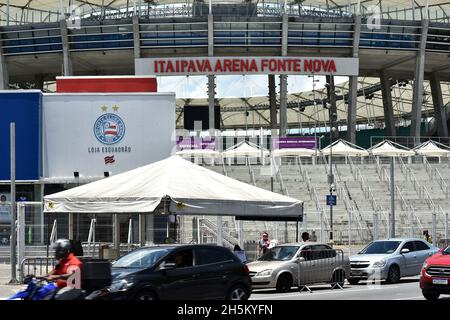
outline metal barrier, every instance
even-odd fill
[[[37,276],[43,276],[48,274],[53,268],[57,264],[57,260],[52,257],[35,257],[31,258],[24,258],[21,262],[19,272],[19,280],[22,284],[25,276],[31,274]]]
[[[343,289],[346,276],[350,274],[350,263],[348,258],[344,257],[344,252],[339,249],[309,249],[306,246],[301,252],[298,262],[298,273],[297,278],[298,286],[301,292],[305,291],[312,292],[310,286],[315,284],[326,283],[330,283],[333,289],[338,288]]]

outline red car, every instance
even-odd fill
[[[437,300],[441,294],[450,294],[450,245],[446,248],[441,250],[436,254],[430,257],[425,261],[421,271],[420,286],[422,290],[423,296],[428,300]]]

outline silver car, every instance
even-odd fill
[[[438,248],[421,239],[411,238],[395,238],[386,240],[378,240],[371,243],[363,249],[356,255],[350,257],[351,273],[348,279],[350,284],[356,284],[361,280],[369,279],[374,280],[386,280],[390,283],[396,283],[403,277],[419,275],[424,261],[430,256],[438,252]]]
[[[256,261],[247,264],[249,269],[252,282],[253,289],[264,288],[275,288],[280,292],[286,292],[293,286],[301,286],[319,283],[331,283],[333,287],[337,284],[343,287],[345,279],[350,273],[350,263],[348,258],[344,256],[342,251],[333,249],[329,246],[325,244],[314,242],[305,242],[303,243],[296,243],[279,245],[272,248],[265,254]]]

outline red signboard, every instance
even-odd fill
[[[58,93],[101,93],[105,92],[109,93],[132,92],[157,92],[157,83],[156,78],[152,77],[138,76],[140,77],[131,76],[127,77],[57,77],[56,81]]]

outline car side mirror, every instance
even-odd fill
[[[166,271],[176,269],[176,264],[172,262],[167,262],[169,263],[165,263],[160,266],[160,270],[162,271]]]
[[[401,254],[409,253],[411,251],[409,249],[405,248],[404,247],[401,251]]]
[[[305,259],[304,257],[298,257],[297,260],[298,262],[302,262],[306,260]]]

